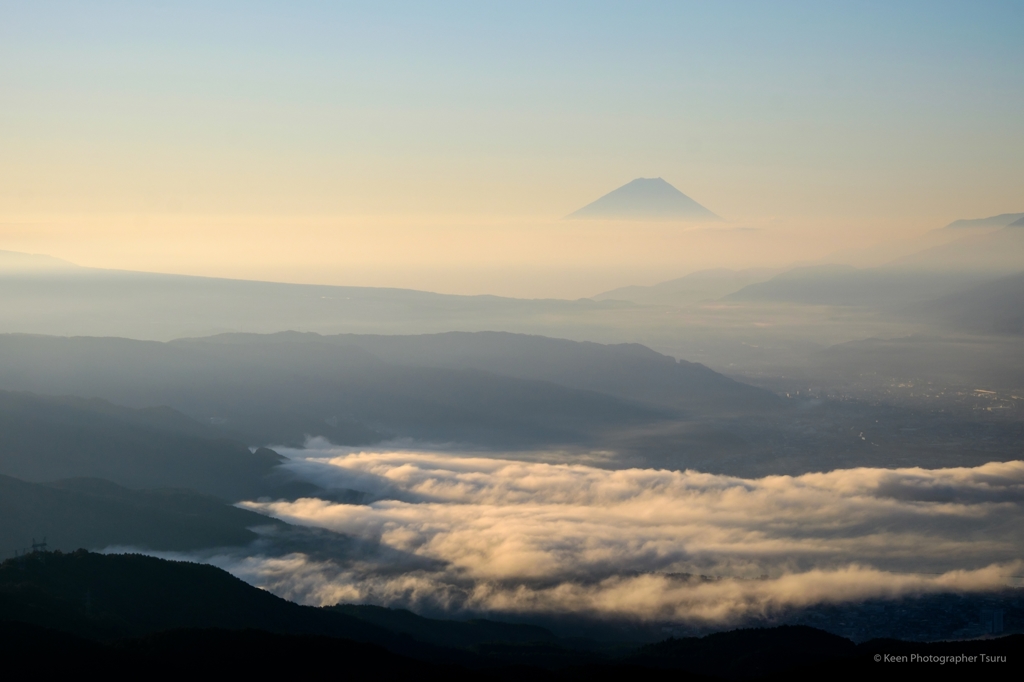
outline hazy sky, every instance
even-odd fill
[[[953,219],[1024,210],[1024,3],[704,3],[658,2],[585,3],[69,2],[0,3],[0,249],[53,253],[87,264],[246,276],[474,290],[501,287],[470,274],[444,284],[421,273],[500,268],[649,273],[652,278],[704,266],[752,264],[717,246],[701,261],[685,239],[673,243],[679,258],[666,256],[664,234],[650,241],[645,228],[629,229],[630,255],[615,263],[616,248],[579,247],[586,235],[562,233],[557,219],[635,177],[663,177],[737,227],[812,231],[818,240],[793,239],[792,261],[856,243],[939,226]],[[622,239],[599,231],[599,241]]]

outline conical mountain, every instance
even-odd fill
[[[623,186],[616,189],[568,216],[567,219],[656,220],[717,221],[722,219],[662,179],[658,178],[638,178]]]

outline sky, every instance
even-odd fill
[[[1024,56],[1022,3],[589,2],[585,3],[42,2],[0,2],[0,249],[52,254],[84,265],[287,281],[402,286],[452,292],[575,297],[626,284],[647,284],[705,267],[779,265],[825,258],[834,251],[922,233],[954,220],[1024,210]],[[715,231],[659,224],[567,225],[561,217],[636,177],[662,177],[727,221]]]

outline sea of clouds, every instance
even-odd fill
[[[312,498],[289,501],[250,501],[241,506],[297,525],[343,533],[349,545],[334,555],[305,551],[210,556],[205,559],[282,596],[308,604],[357,602],[454,613],[574,614],[595,617],[725,623],[803,606],[938,592],[984,591],[1005,587],[1024,571],[1020,560],[1024,539],[1024,461],[939,470],[862,468],[801,475],[747,479],[689,471],[637,469],[617,470],[453,453],[400,450],[360,451],[314,442],[306,450],[282,450],[291,460],[284,466],[296,477],[330,489],[354,489],[368,493],[363,504],[345,504]]]

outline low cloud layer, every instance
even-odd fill
[[[245,503],[245,507],[295,524],[328,529],[348,536],[362,548],[341,558],[296,551],[284,555],[208,558],[251,582],[305,603],[366,602],[427,610],[520,613],[575,613],[580,615],[722,623],[792,607],[934,592],[992,590],[1006,585],[1023,571],[1019,559],[1024,542],[1024,462],[992,463],[977,468],[884,470],[863,468],[815,474],[744,479],[689,471],[617,470],[430,452],[357,452],[335,447],[287,452],[294,475],[325,487],[367,490],[375,500],[367,504],[340,504],[317,499]]]

